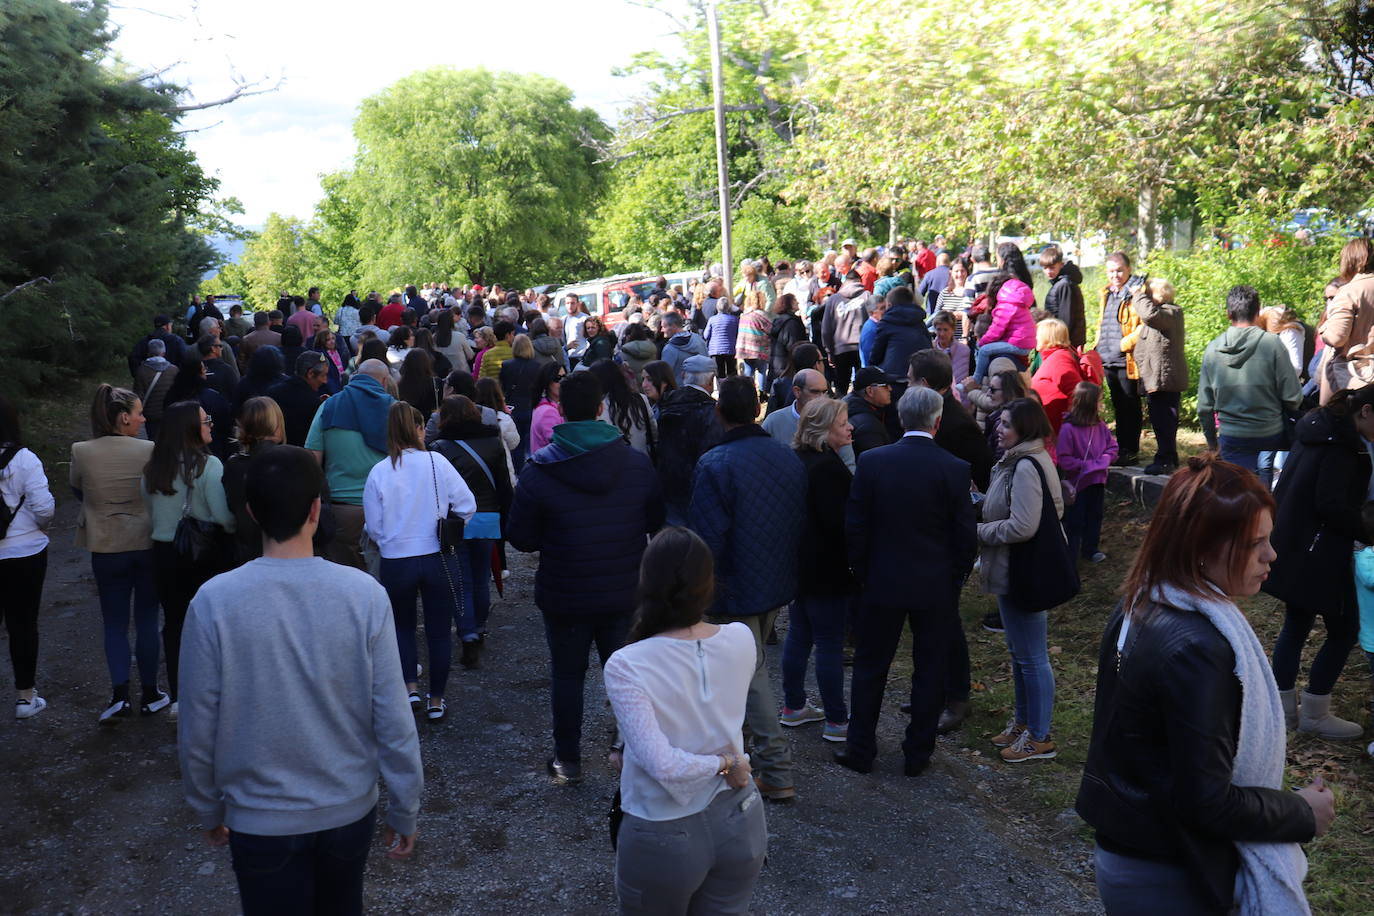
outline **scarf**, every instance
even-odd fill
[[[394,400],[376,380],[365,374],[357,374],[350,379],[348,385],[324,402],[319,409],[320,429],[340,428],[359,432],[369,448],[384,455],[387,451],[387,413]]]
[[[1235,673],[1242,686],[1241,720],[1231,782],[1236,785],[1281,789],[1286,757],[1286,733],[1282,706],[1267,655],[1245,617],[1229,599],[1219,593],[1215,597],[1200,598],[1163,584],[1151,596],[1154,601],[1181,610],[1202,613],[1225,639],[1235,653]],[[1302,886],[1307,870],[1307,859],[1298,843],[1235,842],[1241,862],[1236,881],[1235,898],[1242,916],[1311,916]]]

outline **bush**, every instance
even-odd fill
[[[1325,239],[1310,247],[1288,243],[1273,247],[1259,243],[1232,250],[1211,249],[1178,254],[1160,253],[1151,255],[1145,269],[1150,275],[1168,278],[1176,288],[1177,300],[1185,315],[1186,349],[1190,372],[1190,388],[1184,393],[1180,420],[1196,427],[1196,387],[1202,356],[1209,342],[1228,328],[1225,306],[1226,293],[1235,285],[1250,285],[1258,291],[1262,307],[1288,305],[1310,326],[1315,326],[1323,307],[1322,290],[1334,275],[1341,239]]]

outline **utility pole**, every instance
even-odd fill
[[[711,51],[718,180],[720,209],[722,262],[726,295],[732,290],[734,265],[732,250],[732,230],[730,189],[729,185],[720,37],[716,3],[707,3],[706,14]]]

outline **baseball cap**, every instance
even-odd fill
[[[709,372],[714,373],[717,367],[715,361],[711,357],[700,355],[694,355],[686,359],[682,364],[684,372],[699,373]]]
[[[855,378],[855,389],[863,389],[873,385],[890,385],[887,374],[880,368],[870,365],[859,370]]]
[[[852,238],[848,238],[843,241],[841,247],[853,247],[857,248],[857,244],[856,240]]]

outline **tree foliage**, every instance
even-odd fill
[[[685,53],[672,59],[657,51],[638,53],[623,73],[652,74],[649,90],[628,109],[604,155],[614,163],[610,188],[598,212],[592,239],[593,254],[611,272],[694,268],[720,257],[720,235],[711,66],[703,2],[691,0],[678,16],[681,4],[656,4],[671,21]],[[795,133],[791,108],[785,101],[787,87],[801,75],[795,34],[769,27],[766,2],[727,4],[720,11],[729,172],[736,254],[741,257],[792,254],[813,248],[817,233],[802,206],[787,202],[782,195],[790,179]]]
[[[352,174],[325,191],[348,199],[327,206],[349,208],[354,225],[352,247],[360,276],[367,282],[380,286],[415,277],[459,277],[475,282],[527,283],[585,260],[588,222],[605,182],[605,168],[598,162],[595,147],[606,140],[608,130],[592,110],[573,107],[571,89],[543,76],[437,67],[408,76],[363,103],[354,127],[359,149]],[[327,215],[325,225],[339,225],[344,216]]]
[[[1355,1],[1283,6],[1259,0],[1181,0],[1075,4],[1043,16],[1012,0],[980,3],[976,28],[953,27],[943,7],[913,8],[890,0],[787,0],[779,26],[808,33],[807,78],[791,100],[799,116],[799,151],[793,194],[821,212],[837,212],[856,203],[894,201],[931,221],[976,223],[986,231],[1012,221],[1066,230],[1082,226],[1121,234],[1122,214],[1140,205],[1134,228],[1143,248],[1157,241],[1156,221],[1171,204],[1197,208],[1214,223],[1257,199],[1278,212],[1298,206],[1352,205],[1373,157],[1366,78],[1346,79],[1360,59],[1350,48],[1363,32],[1326,27],[1328,53],[1323,66],[1314,22],[1348,21],[1337,14]]]
[[[55,0],[10,0],[0,7],[0,200],[4,201],[5,219],[0,221],[0,313],[7,330],[0,340],[0,388],[10,397],[101,366],[149,326],[152,315],[182,301],[217,257],[203,238],[189,227],[216,187],[172,128],[176,87],[153,86],[101,64],[112,38],[103,1],[66,3]]]

